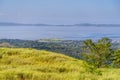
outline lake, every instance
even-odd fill
[[[88,27],[82,26],[75,26],[71,27],[70,25],[70,27],[66,26],[0,26],[0,39],[19,39],[34,40],[45,38],[58,38],[68,40],[82,40],[90,38],[93,39],[98,39],[102,37],[109,37],[109,38],[117,40],[120,39],[120,27],[97,27],[93,26],[92,28],[92,26]]]

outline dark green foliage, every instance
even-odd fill
[[[106,67],[110,65],[112,63],[112,59],[111,59],[113,55],[114,52],[111,47],[112,43],[111,45],[111,40],[107,38],[103,38],[97,41],[98,42],[93,42],[91,39],[84,41],[83,46],[83,54],[82,55],[84,60],[85,60],[89,63],[99,68],[100,67]]]
[[[120,69],[120,49],[119,49],[114,53],[113,66],[115,67],[119,67]]]
[[[48,40],[50,39],[45,40],[47,39],[43,40],[45,39],[37,40],[32,41],[34,40],[26,40],[12,39],[1,39],[0,42],[0,44],[6,43],[7,45],[9,42],[9,48],[11,44],[11,47],[24,48],[32,48],[42,50],[46,50],[54,52],[63,53],[63,54],[77,58],[80,58],[81,49],[82,43],[84,41],[76,40],[50,40],[52,39]],[[3,45],[3,47],[7,47],[5,46]]]

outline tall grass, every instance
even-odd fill
[[[91,66],[86,63],[86,62],[69,57],[64,55],[42,50],[43,51],[33,49],[15,48],[0,48],[0,80],[119,80],[120,78],[119,76],[120,74],[118,69],[99,69],[101,70],[101,74],[96,74],[99,73],[99,72],[93,69],[95,68]]]

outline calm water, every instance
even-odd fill
[[[32,40],[44,38],[59,38],[64,39],[77,40],[81,40],[90,38],[94,39],[98,39],[102,37],[109,37],[113,39],[120,39],[120,27],[76,27],[78,26],[74,27],[65,27],[61,26],[63,27],[53,26],[54,27],[50,26],[29,26],[31,27],[27,26],[0,26],[0,39],[4,38],[15,39],[25,39]]]

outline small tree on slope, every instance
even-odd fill
[[[112,62],[111,58],[112,58],[114,52],[111,47],[112,43],[111,45],[111,40],[108,38],[103,38],[101,39],[96,42],[94,42],[90,39],[84,41],[83,46],[83,51],[82,55],[84,60],[85,60],[89,63],[95,66],[96,67],[100,68],[101,67],[105,67],[109,66]]]

